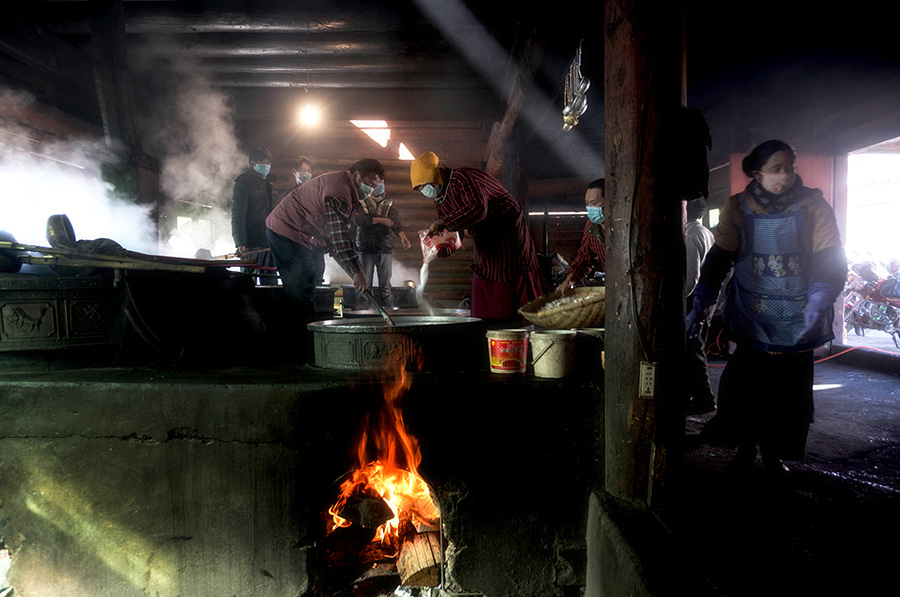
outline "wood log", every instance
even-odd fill
[[[352,584],[352,593],[353,597],[379,597],[387,595],[394,595],[397,588],[400,584],[400,579],[394,562],[378,562],[361,574]]]
[[[427,532],[410,535],[402,542],[397,563],[397,570],[400,576],[401,584],[405,586],[436,587],[440,584],[440,569],[442,558],[440,540],[437,533]]]
[[[380,526],[394,517],[394,513],[382,497],[378,496],[372,496],[361,494],[355,494],[349,497],[338,513],[338,515],[354,524],[358,524],[365,528],[376,529]]]

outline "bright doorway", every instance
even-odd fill
[[[867,262],[878,276],[884,278],[896,269],[900,253],[900,239],[897,234],[900,223],[900,137],[856,151],[848,155],[847,187],[847,213],[845,247],[850,264]],[[896,353],[900,351],[886,332],[865,328],[863,337],[854,330],[844,330],[846,345],[856,346],[860,345]]]

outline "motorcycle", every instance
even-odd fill
[[[900,349],[900,271],[883,278],[876,273],[870,262],[852,263],[844,291],[844,324],[847,331],[852,330],[859,336],[865,336],[865,330],[869,329],[883,331],[890,335],[896,346]]]

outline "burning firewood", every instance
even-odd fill
[[[402,585],[410,586],[433,587],[440,585],[441,548],[438,533],[426,532],[408,536],[401,545],[397,566]]]
[[[363,494],[355,494],[349,497],[338,512],[339,516],[353,523],[369,529],[375,529],[394,517],[394,513],[382,497]]]

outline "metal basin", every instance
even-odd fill
[[[420,369],[417,360],[421,359],[421,371],[465,371],[478,369],[478,357],[483,351],[477,350],[483,342],[482,322],[479,318],[463,317],[437,317],[392,315],[394,327],[388,327],[383,318],[377,317],[328,320],[308,324],[308,329],[313,332],[316,366],[331,369],[356,370],[382,370],[388,361],[399,358],[409,370]]]

